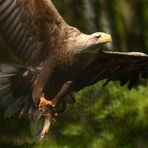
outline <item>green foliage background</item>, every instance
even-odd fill
[[[37,141],[36,136],[40,129],[42,124],[31,123],[22,119],[17,119],[17,114],[15,117],[8,119],[3,119],[3,111],[1,108],[0,119],[0,147],[41,148],[88,148],[148,148],[148,86],[146,82],[143,82],[132,90],[130,92],[125,85],[125,87],[120,87],[118,83],[119,82],[111,83],[105,88],[102,87],[103,81],[95,85],[85,89],[75,94],[76,103],[72,105],[69,105],[65,113],[60,115],[56,123],[53,122],[49,135],[44,141]],[[78,28],[85,33],[91,33],[97,31],[105,32],[111,34],[113,38],[113,44],[105,46],[104,49],[110,50],[129,51],[141,51],[148,53],[148,0],[67,0],[53,0],[60,13],[69,24]],[[0,62],[6,62],[15,61],[15,57],[11,54],[1,41],[0,48]]]

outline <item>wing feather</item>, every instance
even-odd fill
[[[117,80],[120,81],[120,85],[122,86],[128,83],[128,88],[131,89],[134,85],[135,83],[140,77],[144,78],[148,77],[148,55],[138,52],[116,52],[100,51],[95,61],[84,70],[74,81],[74,90],[77,91],[83,88],[83,87],[91,85],[101,80],[106,79],[106,81],[104,85],[106,85],[108,82]]]
[[[61,38],[61,34],[62,27],[67,25],[58,12],[52,3],[51,0],[0,0],[0,33],[2,37],[14,53],[20,57],[25,63],[33,65],[37,65],[48,56],[49,51],[50,51],[55,48],[54,47]]]

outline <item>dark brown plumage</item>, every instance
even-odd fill
[[[89,35],[83,34],[77,29],[68,25],[62,18],[50,0],[0,0],[0,32],[3,39],[10,49],[23,61],[25,66],[11,65],[0,65],[1,73],[0,79],[6,79],[4,85],[2,82],[1,97],[1,103],[7,107],[5,114],[6,116],[10,116],[16,112],[21,111],[20,116],[29,115],[32,119],[35,115],[35,109],[38,104],[43,114],[45,114],[46,121],[42,132],[42,136],[48,131],[44,130],[49,127],[51,116],[54,116],[56,112],[62,111],[66,104],[64,98],[73,91],[77,91],[85,87],[93,84],[103,79],[107,79],[107,82],[114,80],[119,80],[122,86],[129,81],[129,87],[130,89],[141,74],[145,78],[148,74],[148,55],[137,52],[126,53],[101,51],[100,49],[101,45],[111,41],[110,35],[100,32]],[[51,102],[43,99],[45,98],[50,100]],[[10,95],[13,99],[10,102]]]

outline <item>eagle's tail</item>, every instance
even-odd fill
[[[6,117],[10,117],[16,113],[19,113],[19,116],[22,117],[28,117],[32,119],[35,119],[40,118],[39,112],[35,111],[35,107],[33,106],[33,102],[31,96],[31,91],[28,86],[22,87],[20,87],[26,84],[19,84],[22,82],[21,77],[19,80],[20,75],[22,76],[23,72],[24,74],[26,70],[24,66],[19,65],[5,64],[0,64],[0,106],[1,106],[5,109],[4,116]],[[32,76],[28,79],[33,79]],[[26,82],[26,79],[25,80]]]

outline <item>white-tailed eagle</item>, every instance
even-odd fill
[[[121,86],[128,82],[128,87],[132,88],[136,80],[141,76],[145,79],[148,74],[148,55],[138,52],[109,52],[100,50],[101,45],[112,41],[111,36],[102,32],[97,32],[90,35],[85,34],[78,30],[78,29],[67,24],[60,15],[54,6],[51,0],[0,0],[0,34],[2,38],[11,51],[21,59],[24,66],[7,64],[0,64],[0,104],[7,108],[4,115],[8,117],[19,111],[21,116],[28,116],[31,118],[37,118],[36,109],[40,108],[40,112],[45,118],[45,123],[40,136],[42,138],[48,131],[51,119],[64,109],[67,102],[63,99],[72,92],[77,91],[87,86],[92,85],[97,82],[104,79],[108,81],[120,80]]]

